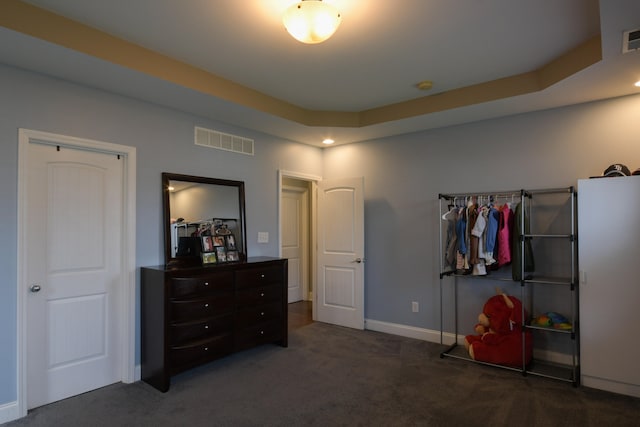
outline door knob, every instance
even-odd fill
[[[353,262],[358,263],[362,263],[363,261],[363,259],[359,258],[355,258],[357,259],[353,260]]]
[[[32,293],[36,293],[40,291],[41,290],[41,286],[37,284],[33,284],[35,285],[31,285],[30,290]]]

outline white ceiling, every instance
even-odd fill
[[[325,43],[307,46],[292,39],[281,25],[281,14],[293,0],[27,0],[31,4],[56,13],[305,109],[344,112],[357,112],[536,70],[600,33],[603,47],[603,60],[542,91],[363,127],[310,127],[165,81],[0,26],[0,62],[164,105],[223,122],[318,146],[323,137],[333,137],[338,144],[353,142],[640,92],[632,83],[640,79],[640,53],[622,54],[622,32],[640,27],[640,1],[631,0],[575,0],[323,0],[334,4],[342,13],[342,24],[334,36]],[[422,80],[433,80],[434,88],[426,94],[414,86]]]

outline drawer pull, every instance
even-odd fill
[[[264,297],[264,292],[261,292],[260,296],[263,297]]]
[[[265,313],[263,312],[261,312],[261,316],[264,316]]]
[[[260,331],[260,334],[263,335],[264,335],[264,331]]]
[[[205,346],[204,351],[208,351],[208,347],[206,347]]]
[[[205,309],[207,307],[209,307],[209,305],[210,304],[206,303],[204,305]]]
[[[208,286],[209,284],[209,282],[205,282],[204,285],[204,286]]]
[[[207,329],[210,327],[207,325],[205,325],[204,328]]]

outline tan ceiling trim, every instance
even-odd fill
[[[308,126],[327,127],[361,127],[423,115],[539,91],[570,76],[602,59],[600,35],[594,37],[578,47],[537,70],[517,75],[359,112],[319,111],[305,109],[195,67],[113,36],[96,29],[19,0],[1,0],[0,5],[0,25],[10,29],[99,58],[194,90]]]
[[[518,75],[439,93],[411,100],[367,110],[362,112],[362,125],[366,126],[384,122],[403,119],[447,110],[520,95],[537,91],[539,86],[535,71]]]
[[[188,88],[255,109],[280,116],[289,120],[304,123],[310,112],[294,105],[267,95],[174,59],[142,47],[88,26],[19,0],[1,0],[0,5],[0,25],[13,30],[147,74]]]
[[[543,67],[537,70],[540,86],[540,90],[544,89],[602,60],[601,34],[598,34],[574,49],[557,58]]]
[[[367,110],[362,112],[361,125],[366,126],[384,122],[403,119],[450,109],[457,108],[540,91],[602,60],[601,38],[598,34],[586,42],[549,63],[534,71],[444,92],[398,103]]]

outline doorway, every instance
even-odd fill
[[[279,171],[279,230],[280,256],[288,259],[288,301],[290,305],[290,313],[298,311],[306,315],[310,308],[314,320],[314,287],[316,270],[315,263],[315,214],[316,210],[315,201],[318,177],[286,171]]]
[[[21,129],[19,133],[18,205],[18,403],[20,416],[26,415],[27,410],[116,382],[134,382],[135,375],[135,148],[113,144]]]

